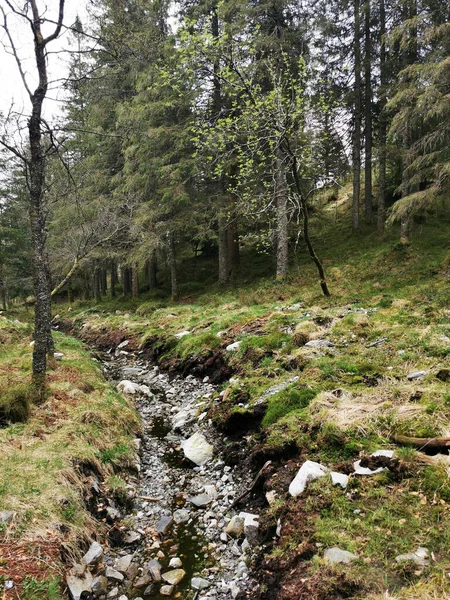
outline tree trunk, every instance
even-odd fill
[[[372,68],[371,35],[370,24],[371,26],[371,15],[370,0],[366,0],[365,11],[365,58],[364,62],[365,76],[365,175],[365,189],[364,198],[365,220],[369,225],[372,221],[372,146],[373,142],[372,137],[372,93],[371,72]]]
[[[101,291],[100,272],[100,268],[98,264],[96,264],[94,268],[93,282],[95,301],[98,303],[102,302],[101,301]]]
[[[386,43],[385,39],[386,31],[386,23],[385,0],[379,0],[380,38],[380,78],[379,101],[380,106],[379,127],[379,162],[378,191],[377,228],[379,234],[384,234],[386,215],[386,167],[387,151],[386,147],[387,139],[387,128],[386,105],[387,100],[386,91],[387,80],[386,65]]]
[[[360,224],[359,213],[360,191],[361,153],[361,59],[360,36],[360,5],[359,0],[354,0],[354,97],[352,149],[353,175],[352,223],[353,231],[359,231]]]
[[[107,272],[106,270],[103,266],[100,270],[100,278],[101,292],[103,296],[106,295],[107,291]]]
[[[238,270],[240,262],[239,239],[239,232],[237,212],[236,207],[234,207],[227,227],[227,244],[228,258],[227,256],[228,270],[229,274],[235,273]]]
[[[72,304],[73,302],[73,295],[72,282],[73,281],[69,280],[67,288],[67,299],[68,303]]]
[[[173,301],[177,301],[179,293],[178,290],[177,267],[176,262],[176,255],[175,244],[173,235],[170,231],[168,234],[169,255],[169,259],[171,279],[171,296]]]
[[[149,261],[149,287],[152,291],[157,288],[157,271],[158,273],[157,254],[155,248],[152,252],[151,257]]]
[[[131,294],[131,277],[130,268],[128,267],[122,267],[122,278],[123,292],[124,296],[127,296]]]
[[[227,222],[226,217],[222,216],[219,216],[218,225],[218,247],[219,255],[218,253],[219,269],[219,277],[218,281],[222,286],[228,282],[228,261],[227,226]]]
[[[287,203],[286,176],[285,167],[283,161],[283,156],[281,149],[277,149],[275,161],[275,181],[274,192],[276,204],[277,218],[277,241],[276,264],[276,280],[284,280],[288,273],[288,226]]]
[[[116,296],[117,275],[117,268],[116,264],[114,260],[112,260],[111,263],[111,275],[110,282],[111,298],[115,298]]]
[[[136,264],[135,263],[131,270],[132,282],[132,296],[134,297],[138,297],[139,295],[139,272],[138,265]]]
[[[410,219],[409,215],[406,214],[401,217],[400,236],[400,243],[404,246],[405,246],[409,245],[410,223]]]

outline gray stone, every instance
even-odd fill
[[[158,560],[154,559],[148,563],[147,568],[149,573],[154,581],[158,582],[161,581],[161,573],[162,567]]]
[[[75,565],[68,573],[66,577],[66,582],[71,600],[80,600],[82,592],[91,592],[93,577],[90,572],[86,569],[86,565]]]
[[[183,442],[182,446],[185,457],[192,461],[195,465],[202,466],[211,460],[213,453],[213,446],[209,444],[204,436],[199,431]]]
[[[160,594],[166,596],[171,596],[174,590],[174,586],[170,585],[163,585],[160,590]]]
[[[15,517],[16,516],[16,512],[12,511],[0,511],[0,524],[5,524],[7,525],[11,523]]]
[[[105,595],[107,593],[107,589],[108,583],[107,578],[104,576],[98,576],[93,580],[92,585],[92,592],[97,596]]]
[[[112,567],[107,566],[106,571],[106,577],[111,580],[116,581],[122,582],[124,579],[124,575]]]
[[[191,334],[191,332],[187,330],[185,330],[183,331],[176,334],[175,333],[175,337],[180,339],[186,336]]]
[[[306,347],[321,348],[329,348],[334,347],[333,343],[327,340],[319,339],[315,340],[312,340],[308,341],[305,345]]]
[[[124,543],[128,544],[132,544],[135,543],[141,539],[141,535],[138,533],[134,531],[129,531],[124,537]]]
[[[187,497],[186,500],[191,503],[200,508],[212,503],[213,500],[211,498],[208,494],[203,493],[193,497]]]
[[[350,552],[341,549],[337,547],[335,547],[325,550],[324,554],[324,558],[329,562],[333,564],[343,563],[348,564],[353,561],[358,559],[358,556]]]
[[[133,556],[132,554],[129,554],[116,559],[114,566],[118,571],[122,573],[126,573],[130,567]]]
[[[101,545],[97,542],[93,542],[89,549],[83,557],[81,561],[87,565],[95,564],[102,558],[103,554],[103,549]]]
[[[113,587],[107,595],[108,598],[115,598],[117,597],[119,593],[119,588],[117,587]]]
[[[162,574],[162,579],[167,583],[172,586],[174,586],[181,582],[181,581],[185,576],[186,572],[182,569],[175,569]]]
[[[427,566],[429,563],[428,559],[429,555],[429,550],[424,547],[419,547],[415,552],[398,556],[395,558],[396,562],[401,563],[401,562],[410,561],[414,562],[417,566]]]
[[[289,486],[289,491],[290,495],[295,497],[301,494],[305,490],[307,483],[326,475],[328,471],[328,469],[317,462],[306,460]]]
[[[211,584],[209,581],[203,578],[199,577],[193,577],[191,581],[191,587],[196,590],[203,590],[209,588]]]
[[[188,510],[184,509],[179,509],[173,512],[173,518],[176,524],[180,524],[185,523],[189,520],[190,516],[190,512]]]
[[[427,371],[416,371],[418,372],[413,372],[408,374],[407,377],[408,380],[412,380],[425,377],[428,373]]]
[[[55,360],[60,361],[63,359],[64,355],[63,353],[59,352],[54,352],[54,356]]]
[[[157,530],[160,535],[166,535],[169,531],[173,524],[173,518],[170,516],[162,516],[158,522],[157,525]]]
[[[253,514],[244,512],[239,513],[239,517],[244,518],[244,534],[250,545],[255,546],[258,542],[258,530],[259,528],[258,515]]]
[[[158,587],[155,583],[151,583],[153,584],[148,585],[144,591],[144,595],[145,597],[150,596],[155,596],[158,592]]]
[[[137,579],[134,584],[134,588],[139,589],[147,587],[148,585],[152,583],[152,579],[150,575],[146,574]]]
[[[106,511],[108,516],[111,521],[114,521],[120,519],[120,512],[116,509],[112,507],[107,507]]]

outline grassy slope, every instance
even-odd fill
[[[133,408],[104,381],[100,368],[78,341],[57,333],[55,339],[58,351],[64,352],[64,360],[50,364],[48,400],[41,406],[33,405],[32,391],[26,384],[31,365],[31,329],[28,325],[13,322],[0,315],[0,408],[8,402],[14,403],[19,397],[30,403],[30,415],[27,422],[11,424],[0,429],[0,510],[14,511],[16,515],[12,523],[0,529],[0,579],[14,579],[16,585],[10,596],[26,599],[60,598],[59,580],[61,573],[61,546],[67,552],[76,554],[78,543],[99,529],[84,507],[82,475],[76,465],[83,464],[94,465],[106,480],[113,475],[111,459],[123,464],[133,456],[131,440],[140,426]],[[117,485],[118,479],[114,477],[110,480]]]
[[[185,298],[176,304],[154,295],[125,302],[122,298],[94,307],[75,305],[72,315],[92,335],[107,330],[120,330],[144,343],[157,337],[165,347],[166,355],[183,359],[196,354],[218,350],[234,340],[243,340],[238,352],[228,357],[239,377],[213,415],[218,421],[228,419],[231,412],[249,412],[264,389],[298,374],[300,381],[271,399],[260,433],[249,437],[249,445],[260,443],[279,450],[294,442],[303,458],[325,461],[331,466],[356,459],[361,453],[388,446],[394,434],[424,435],[450,435],[450,396],[447,384],[436,377],[438,370],[449,367],[450,310],[448,260],[448,222],[439,221],[415,228],[411,248],[399,248],[393,233],[380,241],[373,232],[362,236],[352,235],[346,226],[332,216],[317,224],[323,241],[318,248],[328,274],[332,298],[321,297],[316,276],[306,256],[298,255],[290,280],[281,285],[260,276],[270,268],[267,257],[244,257],[241,278],[238,286],[221,289],[212,284],[199,294],[197,285],[184,285]],[[445,465],[429,464],[410,449],[401,449],[398,474],[351,480],[350,494],[346,494],[321,481],[314,485],[304,501],[308,507],[309,534],[287,530],[274,552],[289,555],[302,542],[311,541],[320,547],[337,545],[357,553],[362,559],[351,567],[345,566],[346,578],[364,588],[363,598],[376,598],[390,589],[396,598],[447,598],[448,588],[450,484]],[[435,553],[430,568],[399,566],[393,560],[397,554],[414,551],[418,546],[426,546]],[[324,337],[336,344],[332,350],[316,350],[303,346],[306,340]],[[280,499],[271,510],[274,518],[293,505],[280,491]],[[183,267],[182,272],[208,272],[208,264],[200,259]],[[407,373],[426,369],[428,376],[408,382]],[[172,335],[187,328],[192,334],[178,340]],[[321,562],[316,556],[309,565],[312,574]],[[382,344],[369,346],[381,338],[388,338]],[[292,311],[279,308],[299,304]],[[59,307],[58,312],[64,316],[67,307]],[[356,309],[372,309],[367,314]],[[342,317],[348,307],[353,311]]]

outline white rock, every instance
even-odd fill
[[[312,340],[308,341],[305,345],[307,347],[312,347],[321,348],[334,347],[333,343],[327,340],[318,339],[316,340]]]
[[[371,468],[363,467],[361,465],[361,460],[357,460],[353,465],[355,473],[355,474],[360,475],[375,475],[380,473],[384,471],[385,469],[384,467],[380,467],[374,470],[369,469]]]
[[[129,345],[129,340],[126,340],[122,342],[116,347],[119,349],[125,348],[125,347]]]
[[[307,460],[299,470],[296,476],[291,483],[289,487],[289,493],[295,497],[301,494],[305,490],[307,483],[326,475],[328,469],[316,462]]]
[[[336,472],[331,472],[331,477],[333,486],[339,485],[344,489],[347,487],[349,478],[347,475]]]
[[[394,455],[394,451],[392,450],[381,450],[383,449],[375,451],[370,455],[373,457],[384,457],[392,459]]]
[[[202,466],[211,460],[213,453],[213,446],[209,444],[204,436],[199,431],[183,442],[182,446],[185,457],[187,458],[197,465]]]
[[[66,577],[66,582],[68,587],[70,600],[80,600],[82,593],[86,591],[90,593],[93,580],[92,574],[84,567],[80,565],[75,565],[69,572]]]
[[[186,330],[183,331],[176,334],[175,333],[175,337],[180,339],[188,335],[190,335],[191,332]]]
[[[341,563],[348,564],[357,559],[358,559],[358,556],[350,552],[342,550],[338,547],[334,547],[326,550],[324,554],[324,558],[329,562],[333,564]]]
[[[169,563],[169,567],[174,568],[172,569],[177,569],[181,567],[182,567],[182,562],[179,557],[175,557],[171,559]]]
[[[127,571],[131,564],[133,556],[132,554],[128,554],[128,555],[123,556],[116,559],[114,566],[119,572],[124,573]]]
[[[424,547],[420,547],[413,553],[396,556],[395,560],[399,563],[407,561],[411,561],[420,566],[426,566],[429,564],[427,559],[429,556],[429,550]]]
[[[131,394],[133,395],[139,393],[140,387],[140,385],[131,381],[127,380],[121,380],[117,386],[118,391],[119,391],[125,394]]]
[[[64,357],[64,354],[60,352],[54,352],[54,358],[59,361]]]
[[[242,343],[242,341],[237,341],[227,346],[226,349],[227,352],[232,352],[237,351]]]

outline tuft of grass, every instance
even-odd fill
[[[316,390],[305,387],[297,387],[295,384],[286,388],[269,398],[267,411],[262,422],[263,427],[267,427],[275,423],[283,417],[294,411],[307,407],[317,394]]]
[[[30,413],[30,406],[33,400],[33,387],[28,384],[17,384],[10,386],[0,388],[0,424],[26,422]]]

